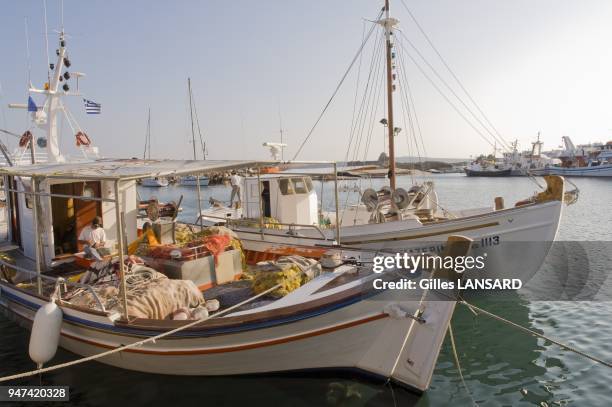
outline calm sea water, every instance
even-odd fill
[[[101,406],[117,403],[133,405],[203,405],[226,406],[257,405],[326,406],[372,406],[415,405],[419,406],[520,405],[550,405],[610,406],[612,370],[557,347],[552,343],[525,334],[484,316],[475,316],[464,307],[458,306],[452,322],[460,361],[468,392],[460,380],[448,338],[444,344],[429,391],[419,398],[401,389],[365,382],[341,375],[229,377],[217,378],[162,376],[126,371],[93,362],[23,381],[18,384],[40,384],[70,385],[72,403],[76,405]],[[611,253],[604,246],[592,254],[593,260],[600,263],[600,275],[593,288],[598,294],[590,301],[531,301],[516,293],[512,298],[476,298],[474,304],[546,335],[577,347],[603,360],[612,361],[612,301],[612,285],[607,275],[612,265]],[[585,246],[592,247],[591,242],[612,241],[612,212],[609,208],[612,201],[612,180],[574,179],[581,192],[579,202],[565,209],[558,238],[567,241],[584,241]],[[441,202],[452,209],[491,205],[494,196],[504,196],[507,205],[531,195],[538,188],[526,178],[477,179],[452,174],[428,177],[435,182]],[[34,368],[27,354],[29,332],[0,316],[0,376]],[[196,213],[192,188],[173,186],[163,189],[140,189],[141,197],[157,196],[161,200],[177,200],[181,194],[185,195],[183,219],[193,221]],[[230,199],[228,190],[220,186],[203,188],[204,205],[210,196],[224,200]],[[543,287],[554,283],[549,277],[556,267],[551,258],[536,277]],[[60,350],[54,362],[73,360],[75,355]],[[331,206],[331,187],[324,186],[324,205]],[[384,180],[366,181],[362,187],[383,185]],[[401,177],[399,186],[411,186],[411,177]],[[341,201],[354,201],[356,197],[342,194]]]

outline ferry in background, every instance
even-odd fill
[[[512,150],[504,153],[502,158],[498,159],[494,155],[486,157],[482,156],[471,163],[464,169],[467,176],[488,177],[519,176],[525,176],[530,175],[551,165],[562,162],[558,159],[549,157],[541,152],[543,143],[539,140],[539,134],[537,141],[531,143],[533,148],[520,153],[518,150],[518,140],[511,144]]]
[[[562,137],[565,148],[559,153],[557,163],[552,165],[548,165],[541,169],[534,171],[534,175],[552,175],[590,177],[612,177],[612,141],[609,141],[605,144],[592,144],[576,147],[568,136]]]

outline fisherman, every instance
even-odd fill
[[[230,183],[232,188],[230,202],[230,207],[233,207],[234,197],[237,197],[236,204],[237,208],[241,206],[241,194],[240,187],[242,179],[239,175],[237,175],[236,171],[231,171]]]
[[[78,238],[78,243],[84,245],[85,252],[96,258],[100,257],[100,254],[105,254],[106,235],[102,225],[102,219],[100,216],[96,216],[93,220],[91,225],[86,226],[82,229]]]

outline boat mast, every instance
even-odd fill
[[[64,33],[61,31],[60,36],[59,47],[57,51],[57,60],[52,73],[43,91],[30,88],[30,92],[35,93],[41,93],[46,94],[47,98],[46,102],[47,112],[47,148],[48,160],[51,162],[61,162],[65,161],[64,157],[60,154],[59,140],[58,116],[62,108],[60,100],[62,96],[68,92],[68,85],[64,84],[61,91],[59,88],[62,71],[67,60]]]
[[[378,22],[385,28],[386,46],[387,94],[388,118],[387,116],[388,126],[389,164],[389,173],[390,187],[392,191],[396,189],[396,168],[394,144],[394,136],[395,132],[393,110],[393,75],[392,50],[393,46],[391,38],[393,26],[399,22],[395,19],[390,18],[389,0],[385,0],[385,19]]]
[[[190,107],[191,130],[192,134],[193,152],[193,159],[197,160],[195,140],[194,120],[193,115],[192,93],[191,84],[190,78],[188,76],[189,105]],[[204,228],[203,218],[201,217],[202,213],[201,194],[200,176],[198,173],[195,177],[196,183],[197,198],[198,208],[198,212],[200,216],[200,232],[203,232]],[[205,154],[203,150],[203,158],[205,161]]]
[[[143,156],[143,159],[147,159],[147,151],[148,153],[148,158],[150,161],[150,153],[151,149],[150,140],[151,140],[150,133],[150,107],[148,110],[148,114],[147,127],[145,139],[145,148]]]
[[[193,153],[193,159],[195,160],[197,159],[196,152],[195,136],[194,123],[193,114],[192,97],[191,82],[189,77],[188,76],[188,80],[189,102],[190,109],[191,131],[192,135]]]

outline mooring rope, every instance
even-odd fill
[[[463,375],[462,370],[459,359],[458,354],[451,323],[449,323],[448,331],[451,343],[451,347],[453,352],[454,359],[458,372],[461,382],[466,392],[469,396],[474,406],[479,406],[474,399],[471,392],[468,387]]]
[[[105,357],[128,349],[135,348],[147,343],[153,343],[157,340],[174,334],[208,320],[216,318],[269,293],[281,287],[283,283],[280,283],[258,294],[228,308],[213,315],[202,318],[191,322],[187,324],[146,339],[112,349],[108,351],[97,354],[72,361],[13,375],[7,376],[0,378],[0,383],[36,375],[72,366]]]
[[[585,357],[595,362],[610,368],[612,368],[612,363],[605,361],[559,341],[546,336],[535,331],[513,322],[502,317],[487,311],[467,302],[462,299],[458,301],[473,311],[476,311],[525,332],[553,343],[564,349]]]

